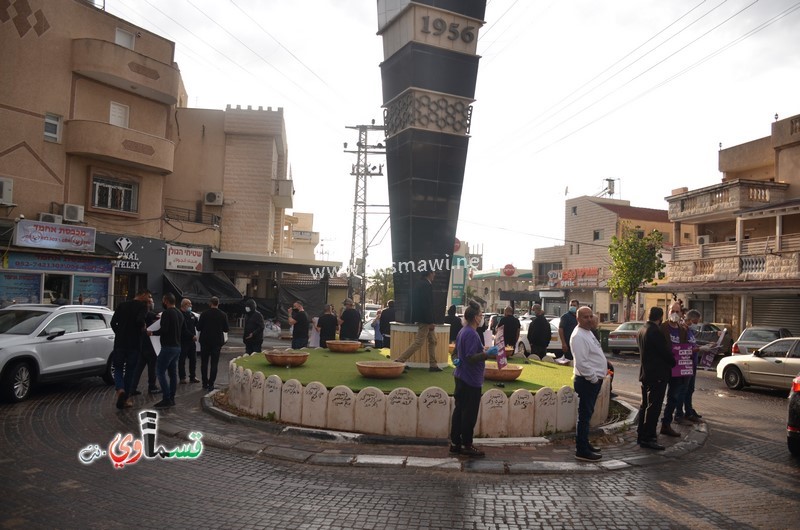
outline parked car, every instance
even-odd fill
[[[692,326],[697,342],[701,344],[716,343],[719,339],[720,334],[725,330],[725,335],[720,346],[719,354],[724,355],[730,355],[734,340],[730,332],[730,326],[723,323],[702,323],[697,326]]]
[[[109,324],[114,312],[104,307],[79,305],[15,304],[0,310],[0,393],[11,402],[19,402],[28,398],[33,388],[38,384],[90,376],[101,376],[107,384],[114,384],[111,369],[111,353],[113,349],[114,333]]]
[[[759,326],[752,326],[745,329],[741,334],[736,342],[732,346],[732,354],[748,354],[777,339],[792,336],[791,331],[786,328],[781,327]]]
[[[515,349],[515,354],[527,356],[531,352],[530,344],[527,337],[529,326],[532,321],[531,319],[523,319],[521,322],[520,337]],[[551,338],[547,351],[555,352],[561,355],[561,343],[559,338],[557,326],[550,322]]]
[[[787,425],[787,442],[790,453],[796,457],[800,457],[800,374],[793,379],[789,397]]]
[[[374,345],[374,329],[372,326],[374,319],[374,315],[370,320],[363,324],[361,333],[359,337],[359,341],[364,345]]]
[[[763,386],[780,389],[790,388],[793,379],[800,371],[800,337],[789,337],[775,340],[749,354],[743,355],[733,355],[722,359],[717,366],[717,377],[723,380],[728,388],[737,390],[749,385]]]
[[[613,354],[618,354],[622,351],[633,351],[638,353],[639,349],[638,342],[638,337],[639,329],[643,327],[646,322],[640,321],[629,321],[621,324],[614,330],[609,333],[608,340],[608,347]]]

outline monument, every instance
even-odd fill
[[[479,29],[483,24],[486,0],[378,0],[379,35],[383,38],[384,60],[381,65],[392,244],[392,254],[395,267],[394,282],[397,321],[409,322],[413,287],[423,270],[437,269],[434,285],[434,314],[440,324],[444,317],[466,160],[479,57],[476,53]]]

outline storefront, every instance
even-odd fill
[[[0,306],[4,307],[14,303],[35,303],[80,304],[108,306],[110,289],[113,276],[113,254],[95,248],[96,234],[93,228],[25,220],[21,220],[15,225],[12,245],[4,255],[0,272]]]

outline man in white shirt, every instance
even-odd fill
[[[589,443],[589,424],[594,411],[595,405],[603,380],[607,373],[607,360],[599,342],[591,330],[593,314],[591,308],[585,306],[578,309],[577,314],[578,325],[573,332],[570,339],[570,346],[574,359],[574,388],[579,397],[579,404],[576,434],[576,458],[580,460],[595,461],[602,458],[600,451]]]

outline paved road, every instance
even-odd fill
[[[0,523],[3,528],[110,528],[138,526],[145,528],[481,528],[795,528],[800,517],[800,465],[787,454],[784,430],[786,400],[783,393],[764,391],[729,392],[709,373],[702,373],[698,384],[697,407],[707,419],[710,436],[703,447],[668,463],[592,473],[505,475],[482,473],[480,467],[466,473],[421,468],[332,466],[302,464],[207,446],[198,460],[144,460],[118,471],[106,458],[85,466],[78,461],[78,451],[90,443],[107,444],[116,433],[139,432],[135,411],[117,412],[112,406],[112,390],[96,379],[40,389],[30,401],[16,405],[0,404]],[[182,385],[177,401],[182,414],[194,414],[203,430],[215,428],[220,435],[236,428],[209,417],[201,410],[199,385]],[[614,359],[617,370],[615,389],[625,396],[636,397],[637,359],[632,356]],[[329,443],[323,451],[333,461],[347,446]],[[389,455],[401,451],[395,445],[369,449]],[[552,452],[569,460],[570,448],[556,445]],[[427,448],[435,456],[442,456],[442,448]],[[523,448],[501,448],[494,451],[518,452]],[[181,442],[160,436],[165,445]]]

